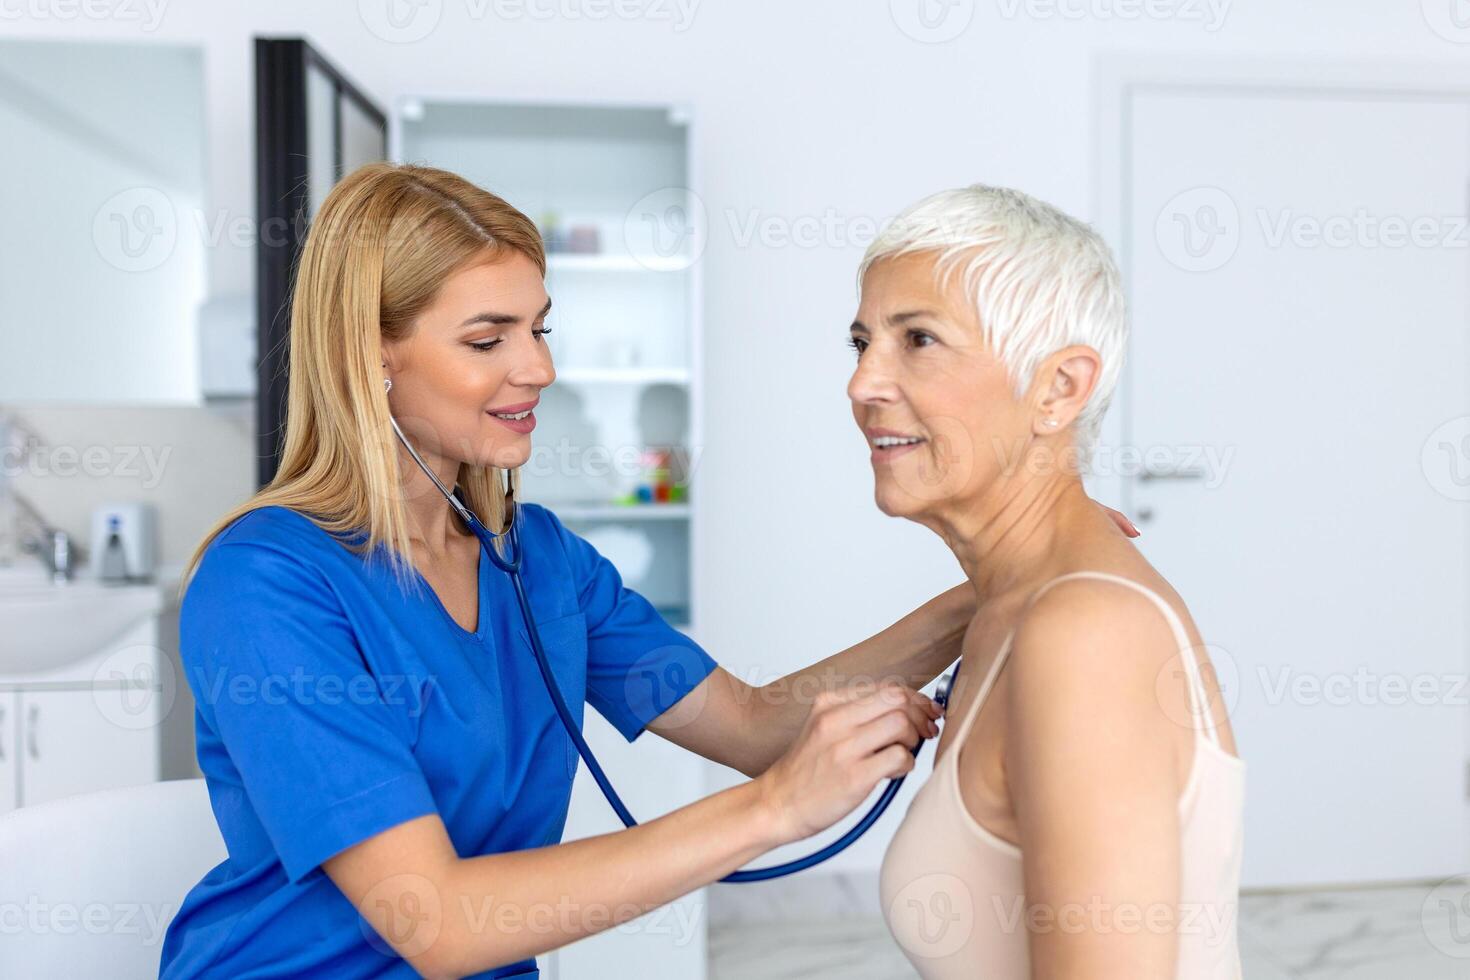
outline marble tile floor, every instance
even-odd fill
[[[1244,975],[1247,980],[1470,980],[1470,877],[1444,881],[1326,890],[1242,893],[1238,928]],[[912,980],[916,975],[876,914],[876,878],[830,874],[774,886],[721,887],[711,893],[710,980]]]

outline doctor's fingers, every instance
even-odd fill
[[[927,731],[918,727],[915,720],[901,710],[893,710],[867,722],[855,729],[843,748],[850,758],[863,759],[892,745],[900,745],[911,751],[923,738],[928,737]]]
[[[813,715],[832,715],[830,723],[840,727],[856,727],[890,711],[899,710],[909,717],[918,731],[927,734],[937,734],[938,728],[932,720],[939,715],[938,708],[926,695],[901,685],[885,683],[881,685],[853,686],[825,692],[818,697]]]

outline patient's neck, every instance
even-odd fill
[[[1100,514],[1078,478],[1069,474],[1016,476],[1004,477],[974,500],[960,502],[925,521],[947,542],[966,574],[981,605],[1046,573],[1062,541]]]

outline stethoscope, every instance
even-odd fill
[[[472,511],[443,484],[405,438],[395,419],[390,415],[389,420],[405,448],[480,542],[483,552],[494,565],[510,577],[542,679],[558,716],[608,803],[627,828],[639,826],[612,786],[572,716],[551,671],[521,577],[523,557],[519,537],[520,514],[513,501],[513,490],[508,484],[505,499],[511,515],[505,531],[498,535],[489,531]],[[808,856],[766,868],[736,871],[720,879],[723,883],[748,883],[770,880],[806,870],[829,859],[849,847],[880,819],[906,779],[905,775],[892,780],[864,817],[840,838]],[[941,677],[934,700],[945,709],[960,666],[957,662],[954,673]],[[922,738],[910,752],[916,758],[926,741]],[[497,548],[497,539],[504,539],[505,549]]]

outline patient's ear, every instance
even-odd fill
[[[1099,380],[1101,367],[1101,357],[1095,349],[1086,345],[1072,345],[1051,354],[1037,370],[1033,390],[1035,394],[1034,410],[1036,430],[1041,433],[1058,431],[1073,422],[1086,405]],[[1055,420],[1056,426],[1043,425],[1044,420]]]

